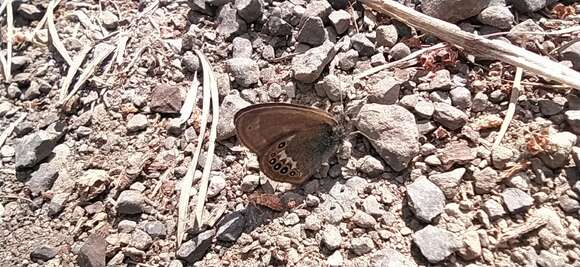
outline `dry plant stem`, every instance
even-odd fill
[[[101,49],[100,54],[96,55],[93,59],[88,65],[78,79],[73,88],[73,89],[67,96],[64,100],[64,102],[68,101],[84,84],[93,74],[102,61],[106,58],[115,50],[115,46],[107,45],[108,46],[103,46],[102,51]]]
[[[570,33],[572,33],[580,31],[580,26],[573,26],[567,28],[555,31],[546,32],[530,31],[505,32],[501,32],[484,35],[481,36],[486,38],[510,34],[518,34],[539,35],[562,35]]]
[[[52,44],[66,62],[69,66],[72,65],[72,60],[70,57],[68,52],[64,46],[58,35],[58,33],[55,26],[54,19],[54,15],[53,10],[57,3],[54,0],[50,2],[47,12],[47,21],[49,36],[52,42]]]
[[[524,69],[529,72],[566,84],[576,89],[580,89],[580,73],[577,72],[563,65],[545,58],[522,48],[497,40],[492,40],[463,31],[453,24],[437,19],[431,17],[404,6],[395,1],[389,0],[361,0],[362,3],[375,10],[383,13],[406,24],[413,26],[425,32],[432,34],[440,39],[462,48],[468,52],[477,55],[484,55]]]
[[[371,68],[356,75],[354,79],[360,79],[372,75],[381,71],[387,69],[398,67],[404,67],[413,65],[418,63],[416,58],[429,51],[443,48],[447,45],[443,43],[440,43],[433,46],[425,48],[418,50],[399,60],[375,67]]]
[[[33,201],[29,199],[17,196],[9,195],[0,195],[0,198],[8,199],[12,199],[21,200],[27,202],[31,204],[33,204]]]
[[[25,113],[20,116],[20,117],[4,130],[0,136],[0,148],[2,147],[7,139],[12,133],[18,124],[20,123],[26,118],[27,114],[28,113]]]
[[[198,87],[200,83],[199,82],[197,78],[197,71],[195,71],[193,75],[193,80],[189,89],[186,95],[184,102],[180,111],[180,124],[182,124],[186,122],[190,117],[193,111],[197,98]]]
[[[495,141],[492,147],[492,152],[498,146],[500,145],[503,138],[506,133],[508,128],[515,113],[516,106],[519,95],[522,88],[521,81],[523,73],[522,67],[516,68],[516,72],[512,89],[509,103],[508,107],[507,112],[501,126]]]
[[[183,239],[185,225],[188,218],[188,205],[190,196],[191,188],[202,147],[203,140],[204,140],[209,113],[210,97],[208,92],[206,92],[206,86],[204,86],[202,110],[200,127],[200,131],[198,135],[197,143],[192,160],[189,165],[187,172],[180,185],[180,196],[178,204],[177,240],[177,245],[180,246]],[[207,83],[205,71],[204,68],[204,83]]]
[[[7,5],[7,3],[10,1],[3,1],[1,5],[0,6],[0,15],[2,14]]]
[[[84,61],[86,57],[86,56],[92,48],[92,46],[88,45],[90,46],[85,46],[78,54],[73,61],[69,68],[67,72],[67,76],[66,76],[59,93],[59,97],[61,101],[62,100],[67,96],[68,90],[72,82],[74,77],[78,71],[81,65]]]
[[[207,154],[204,166],[197,200],[195,213],[196,217],[196,226],[201,228],[202,220],[202,216],[207,193],[208,183],[209,185],[209,179],[215,148],[215,144],[217,137],[217,129],[219,118],[219,99],[217,85],[210,62],[200,50],[194,50],[200,59],[204,74],[204,96],[208,94],[211,99],[212,113],[212,121],[209,138]]]
[[[506,244],[511,240],[518,238],[525,234],[537,229],[547,224],[548,221],[542,217],[534,217],[521,224],[509,229],[500,235],[497,242],[496,247],[500,247]]]
[[[8,4],[6,6],[7,18],[7,34],[6,38],[7,38],[6,58],[6,62],[7,63],[3,64],[4,68],[4,77],[6,82],[10,82],[11,78],[12,52],[13,36],[13,19],[12,0],[7,0],[3,1]]]
[[[41,30],[46,22],[48,18],[48,10],[47,10],[42,18],[37,25],[34,31],[35,32],[37,32]],[[51,12],[59,5],[62,0],[57,0],[53,6],[49,5],[48,8],[51,9]],[[0,9],[1,10],[1,7]],[[1,14],[1,11],[0,12]]]

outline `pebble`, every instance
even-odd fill
[[[145,232],[139,229],[135,229],[132,233],[131,235],[130,246],[131,246],[140,250],[146,250],[150,247],[153,242],[153,241],[150,235],[149,235]]]
[[[368,155],[359,160],[360,164],[359,169],[362,173],[364,173],[368,175],[368,177],[373,178],[380,176],[384,171],[385,173],[385,166],[382,162],[382,161],[372,156]]]
[[[357,210],[354,215],[351,219],[355,224],[356,225],[362,228],[372,229],[373,228],[377,225],[377,223],[376,219],[372,216],[362,211],[358,210]]]
[[[580,203],[576,200],[565,194],[562,194],[558,199],[559,205],[565,213],[577,213],[580,208]]]
[[[237,84],[244,88],[247,88],[254,84],[258,83],[260,76],[260,70],[259,66],[256,61],[249,58],[233,58],[226,61],[226,64],[228,72]]]
[[[519,189],[515,188],[506,188],[501,194],[503,201],[507,208],[510,213],[517,213],[526,210],[534,204],[534,199],[527,193]]]
[[[340,251],[337,250],[328,257],[326,261],[326,264],[331,267],[338,267],[343,266],[344,259]]]
[[[329,250],[333,251],[339,248],[343,241],[339,230],[336,226],[332,225],[326,225],[323,230],[322,233],[322,242]]]
[[[542,161],[546,166],[550,168],[555,169],[563,167],[568,163],[573,146],[576,144],[577,138],[575,134],[568,132],[556,132],[554,133],[550,133],[548,137],[548,142],[551,148],[545,153],[540,153],[539,156]]]
[[[109,10],[104,10],[106,11],[102,12],[100,17],[102,24],[107,30],[111,31],[115,30],[118,26],[119,22],[119,17]]]
[[[389,48],[393,47],[396,43],[398,39],[398,32],[396,27],[392,24],[388,25],[382,25],[377,27],[376,30],[376,42],[377,46],[381,47],[382,46],[388,48]]]
[[[207,191],[207,195],[209,198],[217,196],[226,186],[227,184],[225,179],[225,175],[221,172],[212,172],[209,185]]]
[[[400,42],[396,44],[390,49],[389,53],[393,61],[394,60],[399,60],[409,55],[410,55],[411,51],[409,47],[405,44],[401,42]]]
[[[297,41],[303,43],[313,46],[317,46],[323,44],[327,39],[327,35],[325,34],[325,30],[322,19],[319,17],[308,17],[303,20],[302,24],[303,24],[296,38]]]
[[[117,228],[118,229],[120,233],[130,233],[136,228],[137,222],[136,222],[132,220],[123,220],[118,223]]]
[[[40,130],[34,133],[32,133],[16,140],[15,155],[15,169],[20,170],[30,168],[34,166],[49,156],[54,148],[62,137],[64,136],[66,130],[63,124],[57,122],[45,130]]]
[[[163,223],[159,221],[149,221],[145,223],[144,228],[144,229],[151,237],[156,238],[163,238],[166,236],[167,232],[166,225]]]
[[[332,60],[337,52],[332,42],[326,41],[321,45],[310,49],[304,53],[295,56],[292,60],[291,67],[294,73],[294,78],[300,82],[311,83],[318,79],[323,70]],[[315,2],[321,2],[320,0]]]
[[[497,146],[492,152],[492,160],[493,166],[497,169],[505,169],[507,164],[508,163],[512,162],[513,153],[511,149],[501,146]]]
[[[249,24],[250,24],[258,20],[262,17],[264,4],[262,1],[256,0],[235,0],[235,7],[237,11],[237,14]]]
[[[501,217],[506,214],[506,213],[502,205],[498,202],[492,199],[489,199],[485,201],[483,205],[483,209],[491,220],[495,220]]]
[[[202,259],[210,248],[212,244],[212,239],[216,232],[214,229],[210,229],[203,232],[199,234],[193,238],[181,244],[179,248],[176,253],[176,257],[189,263],[193,263],[198,261]]]
[[[475,193],[480,194],[485,194],[490,192],[497,187],[497,183],[501,180],[497,171],[490,167],[487,167],[482,170],[477,169],[473,173],[473,178],[475,179],[474,190],[475,188]]]
[[[365,35],[366,34],[358,33],[351,37],[351,39],[352,47],[358,52],[360,56],[369,56],[369,57],[375,53],[375,47],[374,43],[369,40]]]
[[[133,190],[125,190],[120,193],[117,202],[117,212],[124,214],[138,214],[143,212],[145,208],[145,198],[140,191]]]
[[[252,175],[247,175],[242,179],[241,188],[242,191],[247,193],[249,192],[253,192],[260,182],[260,176],[251,174]]]
[[[445,103],[434,103],[434,111],[433,118],[442,125],[447,128],[451,130],[455,130],[459,129],[464,126],[469,118],[467,114],[461,110],[450,105]]]
[[[42,244],[34,248],[34,249],[30,254],[30,259],[34,261],[38,260],[43,261],[47,261],[51,259],[52,259],[58,255],[58,251],[57,250],[54,246],[46,245]]]
[[[449,92],[450,94],[451,99],[454,106],[460,109],[465,110],[471,107],[472,105],[471,95],[471,91],[468,89],[464,87],[456,87]]]
[[[411,208],[419,219],[425,222],[429,222],[443,212],[445,204],[445,196],[439,187],[426,178],[423,177],[418,179],[407,187],[407,195],[410,203],[409,204]]]
[[[30,189],[33,194],[39,194],[46,191],[50,190],[57,178],[58,178],[59,172],[57,167],[50,163],[43,163],[39,165],[37,170],[32,173],[30,179],[26,183],[27,187]]]
[[[350,249],[354,254],[359,255],[363,255],[372,251],[375,247],[374,243],[372,239],[368,237],[356,237],[358,238],[354,238],[351,242],[351,247]]]
[[[413,259],[409,257],[404,255],[400,252],[398,250],[389,248],[384,249],[380,250],[375,253],[371,256],[370,263],[371,266],[400,267],[417,267],[417,265]]]
[[[394,104],[398,101],[400,93],[400,84],[402,83],[391,76],[386,76],[378,82],[372,86],[368,96],[369,103],[373,103],[384,104],[389,105]]]
[[[183,95],[180,87],[176,85],[172,85],[168,84],[160,83],[152,89],[149,104],[151,111],[164,114],[179,114],[185,96]],[[134,116],[140,115],[140,120],[142,121],[144,114],[138,114]]]
[[[461,182],[462,178],[466,172],[466,168],[458,168],[448,172],[431,175],[428,179],[441,189],[445,195],[448,199],[452,199],[458,192],[458,187]]]
[[[431,225],[429,225],[414,233],[413,238],[414,242],[420,250],[423,256],[431,263],[436,263],[442,261],[460,248],[461,244],[453,234],[447,231]]]
[[[362,205],[365,212],[373,216],[377,217],[381,216],[386,212],[381,208],[381,204],[378,202],[377,197],[373,196],[375,195],[370,195],[363,200],[363,204]]]
[[[319,231],[322,227],[322,222],[318,216],[314,214],[310,214],[312,215],[309,215],[305,218],[304,227],[305,230],[315,231]]]

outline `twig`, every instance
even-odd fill
[[[86,56],[92,48],[92,46],[88,45],[87,45],[80,51],[73,61],[69,68],[67,72],[67,76],[65,78],[63,82],[59,93],[59,97],[61,101],[67,96],[68,90],[72,82],[72,81],[78,70],[84,61],[86,57]]]
[[[498,237],[498,241],[495,247],[500,247],[504,245],[509,241],[520,237],[525,234],[537,229],[547,224],[547,219],[543,217],[534,217],[521,224],[507,230],[502,234]]]
[[[0,136],[0,148],[2,147],[7,139],[12,133],[17,125],[23,121],[26,118],[27,114],[28,113],[25,113],[23,114],[7,128],[6,128]]]
[[[520,92],[518,92],[522,89],[521,82],[523,71],[521,67],[517,67],[512,88],[510,99],[508,107],[507,112],[501,126],[495,141],[492,147],[492,152],[498,146],[500,145],[503,138],[513,118],[515,111],[518,97]]]
[[[95,71],[98,65],[108,56],[115,50],[115,46],[103,44],[100,50],[100,54],[94,56],[93,60],[90,62],[75,84],[72,91],[70,92],[64,100],[63,103],[68,101],[84,84]]]
[[[49,6],[47,12],[47,16],[48,16],[47,20],[49,35],[52,42],[52,44],[69,66],[73,64],[68,52],[64,46],[58,35],[58,33],[55,26],[53,10],[56,5],[56,4],[55,0],[52,0],[49,4]]]
[[[27,198],[17,196],[13,195],[0,195],[0,198],[9,199],[15,199],[24,201],[29,203],[31,204],[35,203],[33,201]]]
[[[193,111],[197,98],[198,87],[200,83],[199,82],[197,78],[197,71],[195,71],[193,76],[193,80],[189,89],[186,95],[186,97],[183,105],[180,111],[180,124],[182,124],[186,122],[190,117]]]
[[[548,35],[546,36],[553,35],[561,35],[575,32],[580,31],[580,26],[573,26],[571,27],[559,30],[547,32],[533,31],[526,31],[506,32],[500,32],[484,35],[481,36],[486,38],[504,35],[511,34],[517,34],[538,35]]]
[[[151,193],[149,198],[153,200],[156,196],[162,185],[167,179],[167,178],[169,175],[174,169],[173,165],[172,167],[168,168],[167,169],[160,177],[159,180],[154,189]]]
[[[375,10],[391,16],[393,18],[431,34],[445,41],[462,48],[468,52],[475,55],[481,55],[505,62],[514,66],[523,68],[527,71],[570,86],[576,89],[580,90],[580,73],[573,70],[557,62],[552,61],[527,50],[499,40],[488,39],[474,34],[463,31],[456,25],[437,19],[431,17],[407,7],[395,1],[387,0],[360,0],[366,5]]]
[[[13,38],[13,19],[12,0],[5,0],[3,1],[8,4],[6,5],[7,19],[7,31],[6,36],[7,40],[6,57],[6,64],[3,64],[4,68],[4,76],[6,81],[9,82],[11,79],[12,52]]]
[[[212,123],[208,142],[209,142],[204,166],[196,204],[196,213],[195,211],[196,225],[201,228],[202,223],[202,217],[209,181],[209,177],[213,160],[216,138],[217,140],[217,129],[219,118],[219,99],[217,85],[212,68],[206,56],[199,50],[195,50],[200,60],[204,74],[204,96],[206,95],[205,92],[209,91],[209,97],[212,101]]]
[[[425,53],[431,51],[443,48],[448,45],[444,43],[440,43],[433,46],[425,48],[418,50],[399,60],[375,67],[374,67],[356,75],[354,79],[360,79],[374,74],[386,69],[398,67],[410,66],[415,64],[418,62],[416,58]]]
[[[62,0],[56,0],[56,3],[52,6],[49,4],[48,8],[44,15],[35,28],[34,33],[35,33],[41,30],[46,22],[48,18],[48,9],[51,9],[52,7],[52,10],[58,6]],[[1,14],[1,10],[0,12]]]

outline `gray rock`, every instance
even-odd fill
[[[505,6],[501,5],[490,5],[481,12],[478,17],[479,21],[484,24],[489,25],[495,27],[499,29],[510,29],[512,26],[515,19],[509,8]]]
[[[577,213],[580,208],[580,203],[576,200],[565,194],[562,194],[558,199],[559,205],[565,213]]]
[[[251,105],[252,104],[243,99],[238,95],[231,94],[224,98],[220,107],[220,119],[218,122],[217,130],[218,134],[217,139],[220,140],[224,140],[232,137],[236,134],[235,129],[234,121],[233,120],[236,113],[243,108]]]
[[[262,17],[263,11],[263,2],[259,0],[235,0],[235,7],[237,11],[237,14],[249,24],[253,23]]]
[[[527,193],[519,189],[515,188],[506,188],[501,194],[503,201],[507,208],[510,213],[517,213],[526,210],[534,204],[534,199]]]
[[[231,3],[222,7],[217,17],[217,25],[216,32],[221,35],[223,35],[226,40],[230,40],[234,37],[241,35],[247,31],[247,25],[244,20],[237,16],[237,11]]]
[[[176,253],[176,257],[189,263],[194,263],[202,259],[210,248],[212,243],[212,239],[216,232],[214,229],[210,229],[203,232],[199,234],[194,238],[183,243],[179,248]]]
[[[117,212],[121,214],[138,214],[143,212],[145,208],[145,198],[140,191],[133,190],[125,190],[120,193],[117,202]]]
[[[505,169],[507,164],[508,163],[512,161],[512,159],[513,155],[514,155],[512,150],[506,147],[501,146],[497,146],[492,152],[491,156],[493,165],[496,169]]]
[[[210,198],[217,196],[226,186],[226,181],[223,173],[221,172],[212,172],[207,192],[207,196]]]
[[[487,214],[490,219],[493,220],[497,219],[501,217],[506,214],[506,213],[502,205],[496,201],[492,199],[488,199],[488,200],[484,202],[483,207],[484,210]]]
[[[145,223],[144,228],[144,229],[151,237],[156,238],[163,238],[165,237],[167,233],[167,229],[165,224],[159,221],[149,221]]]
[[[334,267],[338,267],[343,266],[344,262],[343,264],[344,260],[343,257],[340,251],[336,251],[328,257],[326,262],[328,266]]]
[[[387,76],[378,82],[372,86],[368,96],[369,103],[375,103],[388,105],[395,104],[399,98],[400,90],[400,84],[402,83],[391,76]]]
[[[181,62],[181,64],[182,68],[183,68],[191,73],[195,72],[200,68],[200,64],[199,59],[192,51],[186,51],[183,56]]]
[[[377,223],[376,219],[372,216],[362,211],[358,210],[357,210],[354,215],[351,219],[357,226],[362,228],[373,229],[377,224]]]
[[[316,231],[320,231],[318,230],[322,229],[322,222],[318,216],[313,214],[309,215],[305,218],[304,227],[305,230]]]
[[[537,261],[537,266],[548,267],[556,267],[569,266],[566,262],[565,258],[560,255],[556,255],[546,250],[542,250],[538,256]],[[526,1],[521,1],[524,2]]]
[[[452,101],[450,97],[448,92],[444,91],[434,91],[429,94],[429,97],[433,102],[438,103],[444,103],[450,105],[452,104]]]
[[[342,243],[342,238],[339,229],[335,226],[330,224],[325,226],[322,232],[322,242],[329,250],[333,251],[339,248]]]
[[[335,10],[329,15],[329,19],[335,30],[336,30],[337,34],[342,34],[347,31],[350,26],[351,22],[351,17],[349,13],[347,11],[343,10]]]
[[[401,98],[398,104],[408,109],[413,110],[420,98],[417,94],[414,94],[410,95],[406,95]]]
[[[153,242],[152,238],[145,232],[139,229],[135,229],[132,233],[129,245],[140,250],[146,250],[150,247]]]
[[[370,195],[364,199],[362,206],[365,212],[373,216],[381,216],[386,212],[380,207],[382,206],[374,195]]]
[[[538,25],[534,20],[530,19],[522,22],[513,27],[510,32],[506,37],[512,42],[519,44],[525,44],[526,42],[530,42],[537,41],[541,43],[543,42],[545,38],[543,35],[536,34],[518,33],[521,32],[544,32],[543,28]]]
[[[249,87],[250,85],[255,84],[259,81],[260,74],[260,70],[258,64],[254,60],[247,58],[231,58],[226,63],[229,74],[233,77],[236,83],[245,88]]]
[[[15,156],[16,169],[19,170],[33,167],[34,166],[49,156],[54,148],[65,133],[66,130],[64,124],[57,122],[45,130],[41,130],[21,138],[16,141]]]
[[[458,168],[448,172],[431,175],[428,179],[441,189],[447,198],[450,199],[454,197],[458,192],[458,187],[461,182],[461,180],[467,170],[464,168]]]
[[[563,97],[555,97],[552,99],[541,99],[538,104],[539,104],[541,113],[546,116],[550,116],[555,115],[559,113],[563,110],[565,105],[566,105],[567,99]]]
[[[235,37],[232,42],[232,57],[237,58],[251,58],[252,52],[252,45],[251,41],[245,38],[239,37]]]
[[[420,117],[425,118],[430,118],[434,113],[434,105],[432,102],[425,100],[421,99],[420,98],[414,108],[415,114],[416,114]]]
[[[417,267],[417,264],[411,258],[404,255],[397,250],[389,248],[385,248],[375,253],[371,256],[370,263],[371,266],[394,267]]]
[[[259,185],[260,181],[260,176],[256,175],[246,175],[242,180],[241,186],[240,186],[242,191],[245,192],[251,192]]]
[[[573,132],[577,134],[580,134],[580,110],[569,110],[565,112],[565,115],[567,123],[569,124],[572,131]]]
[[[540,153],[539,156],[543,163],[550,168],[555,169],[560,168],[564,166],[568,163],[570,155],[572,151],[572,147],[576,144],[577,139],[576,135],[569,132],[558,132],[556,133],[550,133],[548,137],[548,141],[550,146],[550,150]]]
[[[560,52],[560,60],[564,61],[565,60],[572,62],[572,68],[576,70],[580,70],[580,44],[576,42],[568,47],[567,47]]]
[[[411,54],[411,51],[409,47],[405,44],[401,42],[400,42],[396,44],[389,50],[390,57],[391,55],[392,60],[399,60]]]
[[[329,16],[333,10],[329,2],[328,1],[320,0],[314,0],[316,1],[311,1],[306,5],[306,9],[304,12],[304,16],[302,16],[306,18],[309,17],[320,17],[323,21],[325,24],[329,24]]]
[[[507,99],[507,94],[506,94],[501,90],[498,89],[493,91],[489,94],[490,101],[494,103],[499,104],[503,101]]]
[[[303,43],[313,46],[317,46],[323,44],[327,40],[326,37],[325,30],[322,19],[319,17],[310,17],[304,19],[303,25],[299,31],[297,37],[296,35],[296,40]]]
[[[316,91],[324,92],[327,97],[332,101],[340,101],[341,97],[343,98],[347,95],[347,91],[349,86],[349,84],[341,79],[334,74],[327,75],[321,80],[316,83],[315,86]]]
[[[292,34],[293,27],[287,22],[281,18],[277,17],[271,17],[268,21],[266,26],[268,31],[270,35],[276,37],[276,36],[281,37],[288,36]]]
[[[373,250],[375,247],[374,243],[372,239],[368,237],[356,237],[358,238],[354,238],[351,242],[351,248],[350,248],[353,253],[357,255],[363,255]]]
[[[122,233],[130,233],[136,228],[137,224],[135,221],[131,220],[123,220],[119,222],[117,226],[119,232]]]
[[[119,23],[119,18],[114,13],[109,10],[105,10],[100,16],[102,24],[106,29],[111,31],[116,29],[118,27]]]
[[[146,115],[142,114],[135,114],[135,115],[131,117],[127,123],[126,127],[128,132],[135,132],[139,131],[144,130],[148,127],[149,123]]]
[[[328,41],[320,46],[310,49],[304,53],[296,56],[292,59],[292,67],[294,74],[294,78],[299,81],[306,83],[311,83],[315,81],[319,77],[323,70],[326,66],[332,60],[336,53],[333,42]]]
[[[452,102],[454,106],[460,109],[465,110],[471,107],[472,104],[471,99],[471,94],[470,90],[464,87],[456,87],[450,91],[450,95]]]
[[[377,27],[376,30],[376,42],[377,46],[382,47],[390,48],[394,46],[396,43],[398,39],[398,32],[396,27],[392,24],[388,25],[382,25]]]
[[[341,57],[339,57],[339,61],[338,66],[341,69],[345,71],[349,71],[353,69],[356,65],[359,59],[359,55],[358,51],[352,49],[344,53],[341,53]]]
[[[422,5],[421,8],[423,13],[430,16],[453,23],[472,17],[480,13],[483,9],[487,7],[490,1],[491,0],[467,0],[456,2],[457,1],[434,0],[421,0]]]
[[[355,121],[355,126],[362,132],[371,139],[370,142],[378,153],[388,165],[396,171],[400,171],[404,169],[413,157],[419,155],[419,149],[418,136],[419,132],[413,116],[411,113],[402,107],[394,105],[365,104],[361,109]]]
[[[384,54],[379,52],[380,53],[375,54],[371,56],[371,66],[375,67],[381,65],[386,64],[387,62],[384,56]]]
[[[25,68],[27,66],[32,62],[32,59],[30,57],[26,56],[13,56],[12,59],[11,71],[14,73]]]
[[[439,187],[424,177],[422,177],[407,186],[407,196],[409,201],[409,205],[417,217],[424,222],[429,222],[443,212],[445,204],[445,196]]]
[[[436,263],[442,261],[460,248],[461,244],[457,238],[452,233],[434,226],[429,225],[413,234],[413,240],[420,250],[423,256],[431,263]]]
[[[51,259],[52,259],[58,255],[58,251],[54,246],[46,245],[43,244],[38,246],[30,253],[30,259],[34,261],[39,261],[37,260],[43,261],[47,261]]]
[[[490,192],[497,187],[497,184],[500,180],[499,173],[498,175],[497,171],[490,167],[487,167],[482,170],[477,169],[473,174],[473,178],[475,179],[474,189],[477,194],[485,194]]]
[[[474,97],[472,103],[472,111],[475,112],[480,112],[486,110],[491,104],[488,95],[487,95],[483,92],[478,92]]]
[[[39,9],[36,5],[30,4],[24,2],[20,2],[16,11],[16,13],[21,17],[27,20],[33,21],[41,19],[44,13],[44,12]]]
[[[434,103],[435,109],[433,116],[435,120],[445,127],[451,130],[456,130],[462,128],[467,122],[469,118],[467,114],[461,110],[454,107],[448,104],[442,103]]]
[[[238,239],[242,232],[246,224],[246,220],[245,214],[241,211],[237,211],[230,213],[223,217],[217,226],[217,239],[221,241],[228,242],[234,242]]]
[[[361,172],[366,174],[370,177],[373,178],[377,177],[383,173],[384,171],[385,173],[385,167],[383,163],[378,159],[369,155],[366,156],[359,160],[360,164],[359,169]]]
[[[358,33],[351,37],[351,39],[352,47],[358,52],[360,56],[370,56],[374,54],[375,52],[375,47],[373,43],[362,33]]]
[[[547,6],[552,3],[557,2],[554,0],[522,0],[520,1],[510,1],[510,2],[517,11],[524,13],[534,12],[539,10]]]
[[[30,179],[26,183],[27,187],[30,189],[33,194],[37,195],[41,193],[51,189],[52,186],[56,180],[59,174],[58,168],[49,163],[42,163],[37,170],[32,173]]]
[[[48,215],[51,216],[55,216],[59,214],[64,208],[70,194],[71,193],[65,192],[63,193],[58,193],[56,194],[52,197],[48,206]]]
[[[430,80],[429,85],[429,89],[432,90],[449,90],[454,85],[449,71],[445,69],[444,69],[436,71],[434,77]]]
[[[152,90],[150,98],[150,108],[152,112],[162,113],[169,114],[179,114],[185,96],[183,95],[181,90],[178,86],[174,85],[164,84],[159,84]]]

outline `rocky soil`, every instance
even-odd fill
[[[11,46],[10,79],[5,74],[0,85],[0,133],[9,134],[4,142],[0,135],[0,266],[253,266],[580,266],[580,145],[580,98],[576,90],[524,72],[520,96],[512,97],[515,67],[479,55],[474,57],[451,45],[425,53],[407,67],[385,69],[373,75],[362,75],[369,69],[402,59],[416,51],[441,43],[437,38],[365,7],[361,2],[338,0],[221,0],[61,1],[54,9],[45,1],[4,0],[0,13],[0,51],[3,58]],[[262,102],[288,102],[314,106],[335,115],[351,133],[337,152],[316,176],[295,187],[270,181],[260,173],[255,155],[244,150],[236,138],[232,120],[236,110]],[[580,9],[573,1],[506,0],[400,0],[404,4],[433,17],[455,23],[464,31],[493,36],[580,71],[580,47],[577,31],[552,35],[538,34],[578,26]],[[180,110],[193,79],[203,79],[196,48],[210,59],[218,84],[220,108],[217,143],[201,229],[189,226],[183,244],[176,246],[177,207],[181,180],[186,174],[199,133],[203,92],[199,86],[197,106],[188,122],[179,122]],[[494,145],[510,102],[515,106],[515,115],[499,145]],[[193,212],[202,170],[207,155],[202,153],[189,207]],[[282,201],[282,210],[255,199],[251,195]]]

